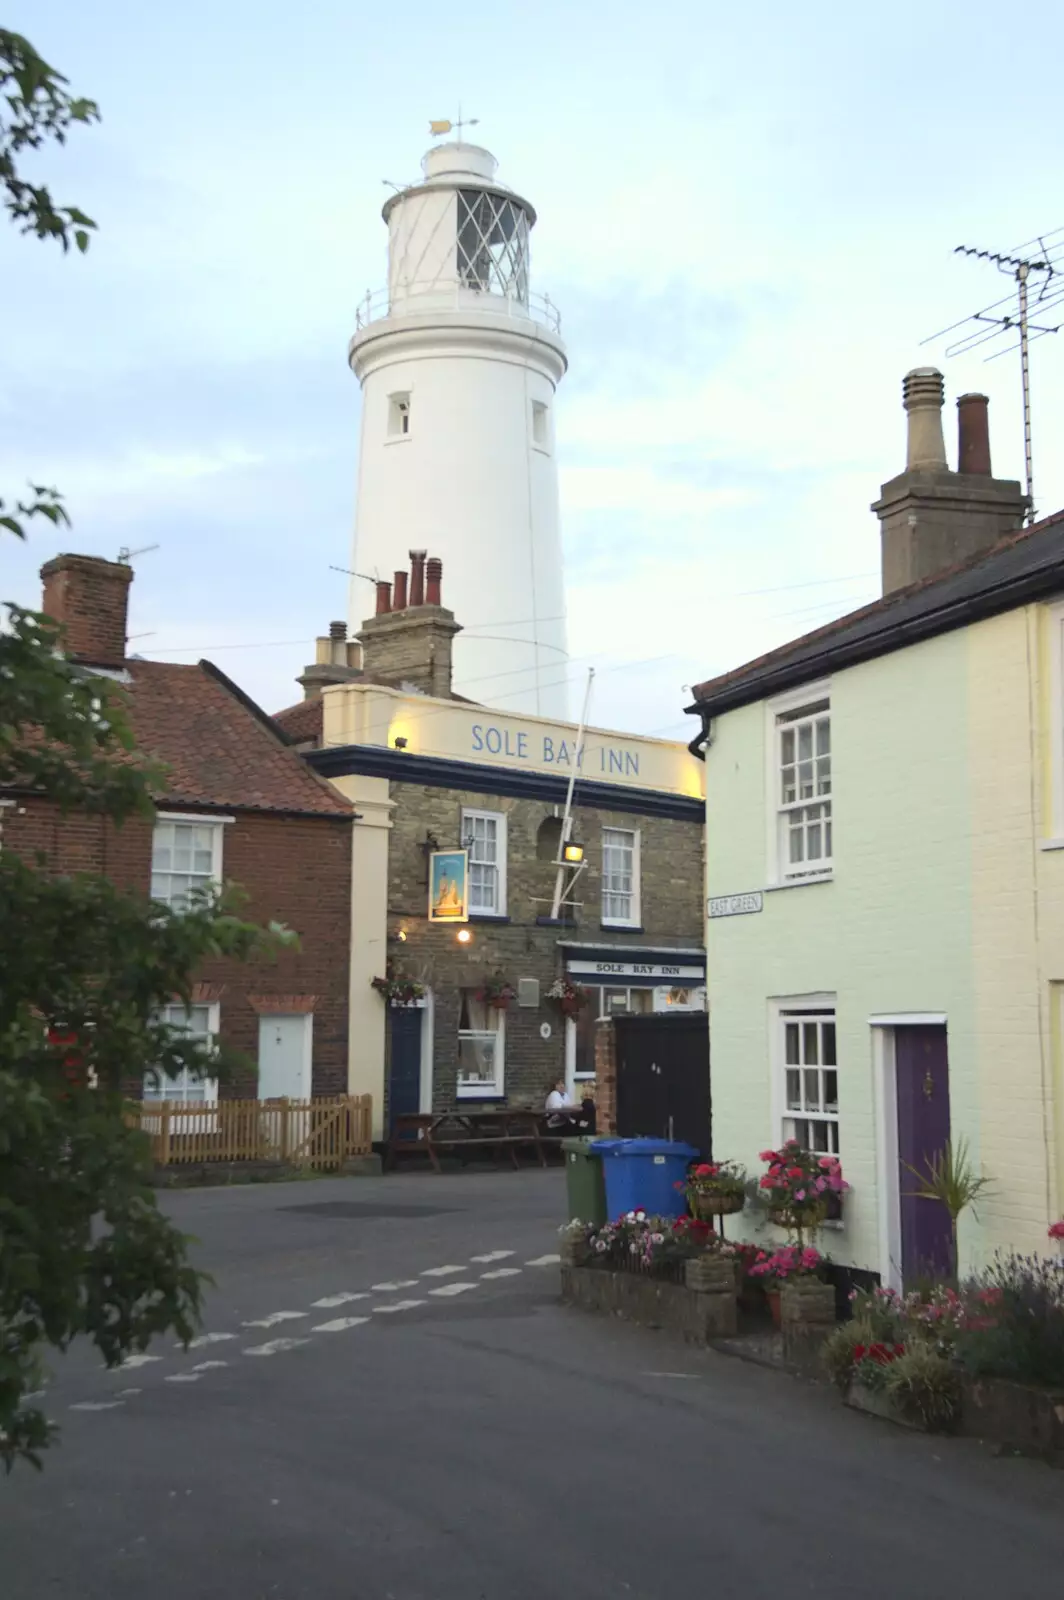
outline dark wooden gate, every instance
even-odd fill
[[[709,1028],[708,1013],[630,1015],[615,1018],[617,1075],[617,1132],[620,1137],[656,1137],[685,1141],[709,1156],[712,1148]]]

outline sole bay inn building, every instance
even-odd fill
[[[475,1102],[541,1106],[552,1083],[563,1076],[576,1097],[594,1077],[594,1035],[598,1018],[620,1014],[704,1009],[703,886],[704,768],[683,744],[588,727],[576,774],[570,842],[583,856],[564,870],[565,905],[551,917],[566,800],[578,750],[577,726],[488,708],[451,694],[451,652],[460,625],[440,601],[441,565],[413,552],[413,570],[378,585],[377,610],[353,643],[336,624],[301,679],[307,699],[276,717],[318,771],[354,802],[349,1090],[373,1094],[378,1138],[385,1136],[393,1115]],[[571,1016],[552,986],[585,991],[585,1003]]]

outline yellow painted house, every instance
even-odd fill
[[[958,472],[948,470],[941,436],[942,376],[924,369],[906,378],[909,463],[881,494],[884,599],[694,690],[707,778],[707,965],[711,1022],[714,1153],[762,1171],[757,1152],[788,1137],[840,1158],[852,1189],[820,1240],[827,1254],[898,1285],[948,1264],[948,1219],[935,1202],[915,1198],[909,1169],[961,1138],[991,1188],[959,1224],[959,1269],[966,1272],[999,1249],[1047,1250],[1046,1226],[1064,1213],[1064,511],[1024,529],[1020,484],[991,477],[985,398],[961,397]]]

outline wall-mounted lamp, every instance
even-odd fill
[[[396,937],[399,942],[407,942],[407,934],[405,930],[401,929],[397,933]]]
[[[394,738],[394,746],[396,749],[403,750],[407,748],[408,744],[408,737],[399,735]]]
[[[584,848],[581,844],[574,842],[569,842],[564,846],[563,853],[563,858],[566,863],[573,864],[579,864],[583,862],[584,856]]]
[[[456,935],[457,942],[463,945],[467,945],[472,941],[473,935],[470,929],[464,927],[459,929]]]

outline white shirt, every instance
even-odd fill
[[[574,1104],[567,1092],[554,1089],[548,1095],[546,1101],[546,1111],[551,1112],[561,1110]]]

